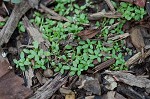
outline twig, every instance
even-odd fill
[[[93,72],[96,73],[101,70],[105,68],[107,68],[111,65],[115,63],[116,60],[113,58],[111,59],[110,59],[98,65],[93,69],[97,71]]]
[[[137,53],[129,59],[126,61],[125,65],[129,67],[131,65],[136,62],[140,59],[142,55],[141,52],[139,52]]]
[[[115,37],[107,38],[110,40],[121,40],[127,38],[129,35],[129,33],[124,33],[124,34],[113,36]]]
[[[89,18],[91,20],[95,20],[99,19],[103,17],[112,18],[119,18],[123,16],[119,13],[107,12],[102,11],[102,12],[95,13],[90,15]]]
[[[61,77],[61,74],[58,74],[52,81],[50,80],[45,83],[42,87],[37,90],[31,98],[28,99],[49,99],[60,87],[66,83],[68,76],[64,77]]]
[[[116,12],[114,7],[110,0],[105,0],[107,4],[112,12]]]

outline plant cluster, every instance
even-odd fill
[[[143,18],[146,13],[146,10],[145,12],[144,8],[139,7],[129,3],[122,2],[121,1],[120,6],[118,10],[118,12],[122,13],[123,17],[128,20],[132,20],[133,19],[137,21],[143,19]]]
[[[124,56],[122,52],[123,46],[123,41],[112,41],[108,39],[109,35],[123,34],[122,28],[126,20],[120,19],[110,19],[104,18],[104,22],[97,22],[96,25],[98,27],[102,27],[101,34],[96,36],[98,37],[100,36],[104,38],[103,43],[102,41],[90,40],[88,39],[84,41],[75,35],[80,32],[80,31],[84,29],[82,25],[85,24],[89,23],[88,18],[87,20],[87,15],[83,13],[90,4],[87,0],[86,1],[85,5],[80,6],[75,3],[77,1],[73,0],[56,0],[56,7],[53,9],[61,15],[66,17],[69,21],[70,22],[63,22],[51,20],[45,17],[39,13],[35,11],[34,17],[35,18],[29,21],[36,23],[35,24],[40,27],[40,29],[43,33],[43,37],[47,39],[48,39],[51,44],[50,49],[49,47],[49,52],[45,52],[41,49],[40,51],[37,43],[34,43],[34,49],[25,49],[21,52],[20,56],[20,60],[14,60],[14,61],[17,65],[17,67],[22,68],[20,69],[25,70],[25,66],[30,65],[34,68],[39,68],[46,69],[45,65],[49,62],[51,66],[56,72],[60,72],[63,74],[66,70],[70,72],[70,75],[76,75],[74,74],[80,75],[81,73],[89,68],[94,66],[93,61],[97,61],[96,60],[100,63],[107,60],[111,58],[115,58],[116,62],[112,65],[112,70],[125,70],[128,68],[123,64],[125,63]],[[125,19],[130,20],[132,19],[139,20],[144,17],[145,12],[143,12],[142,8],[137,7],[133,7],[133,5],[126,3],[121,2],[120,6],[118,11],[123,13],[125,18]],[[78,46],[72,46],[68,44],[63,47],[61,46],[59,42],[63,40],[67,40],[68,34],[72,34],[73,35],[72,40],[74,40],[78,41]],[[121,22],[113,28],[111,29],[110,30],[110,26],[114,25],[116,21],[117,22]],[[24,31],[23,26],[22,28],[22,23],[19,24],[20,29],[18,30],[23,31]],[[127,17],[125,17],[128,12],[126,11],[130,12]],[[132,13],[136,14],[135,15],[134,17]],[[49,61],[47,57],[51,58],[50,59]],[[107,44],[111,46],[106,46]],[[136,16],[140,16],[139,18]],[[137,10],[139,11],[134,11]]]
[[[24,71],[29,67],[27,66],[32,66],[32,68],[37,69],[39,68],[46,69],[46,63],[48,63],[48,58],[46,57],[50,56],[50,52],[48,51],[43,51],[43,49],[39,49],[38,46],[38,42],[34,41],[36,42],[33,42],[33,44],[34,48],[32,49],[23,49],[23,50],[20,55],[20,59],[18,60],[15,59],[13,60],[16,65],[16,67],[22,69],[20,70]]]

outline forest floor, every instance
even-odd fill
[[[144,0],[135,0],[133,3],[132,0],[11,0],[11,2],[3,0],[5,1],[0,1],[0,74],[0,99],[75,99],[150,99],[150,31],[150,5],[148,1]]]

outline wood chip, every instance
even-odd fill
[[[95,13],[90,15],[89,18],[91,20],[97,20],[103,17],[112,18],[121,18],[123,16],[119,13],[109,12],[105,12],[103,11],[101,12]]]
[[[66,83],[68,76],[62,77],[61,74],[59,74],[52,80],[47,81],[44,85],[37,90],[32,97],[28,98],[31,99],[49,99],[60,87]]]
[[[119,82],[121,82],[127,84],[131,86],[134,86],[142,88],[150,88],[150,80],[149,80],[145,78],[136,76],[130,73],[128,73],[120,71],[106,71],[105,74],[109,74],[115,76],[115,78],[117,78]]]
[[[110,59],[98,65],[94,68],[95,72],[93,73],[96,73],[101,70],[105,68],[107,68],[111,65],[115,63],[116,60],[114,59]]]
[[[141,52],[139,52],[137,53],[125,62],[125,65],[129,67],[131,65],[138,61],[141,57],[142,56]]]

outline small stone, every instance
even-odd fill
[[[48,78],[53,76],[53,71],[50,69],[46,69],[44,72],[44,76]]]
[[[66,88],[60,88],[59,90],[61,94],[71,94],[73,91]]]

